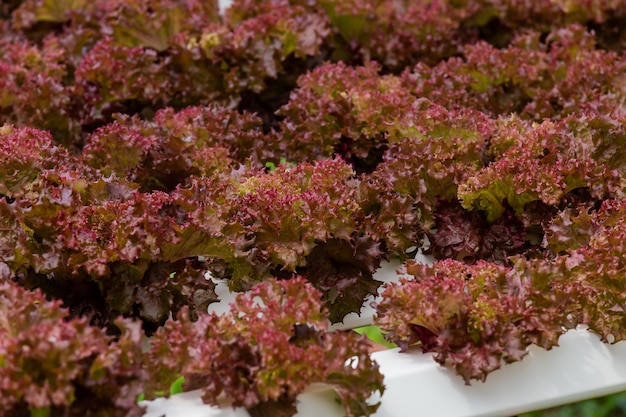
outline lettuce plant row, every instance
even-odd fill
[[[326,331],[328,325],[360,310],[367,297],[382,292],[375,319],[389,340],[405,350],[420,348],[468,382],[482,380],[503,364],[521,360],[532,343],[550,350],[565,331],[583,323],[609,343],[624,340],[626,201],[626,4],[622,1],[450,1],[238,0],[221,16],[216,1],[183,0],[79,1],[26,0],[3,2],[0,11],[0,414],[10,416],[142,415],[136,396],[150,398],[184,375],[184,390],[202,389],[205,403],[244,406],[254,416],[293,416],[298,394],[314,381],[332,385],[349,416],[371,415],[378,405],[366,402],[373,392],[384,392],[384,384],[363,335]],[[240,292],[228,315],[207,314],[207,305],[219,300],[206,273],[227,280],[230,290]],[[383,260],[401,258],[407,277],[385,287],[373,277]],[[429,267],[411,260],[414,251],[425,244],[438,261]]]

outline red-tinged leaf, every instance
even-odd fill
[[[603,113],[620,106],[621,94],[619,85],[624,71],[624,60],[614,53],[594,49],[594,37],[580,25],[573,25],[566,28],[557,27],[548,35],[545,43],[540,42],[541,32],[520,35],[514,38],[508,47],[499,49],[485,42],[464,45],[464,60],[456,57],[439,63],[432,68],[420,63],[409,73],[402,75],[416,96],[429,98],[448,108],[468,107],[493,115],[506,115],[514,111],[525,118],[541,121],[545,118],[559,119],[582,110],[596,109]],[[491,62],[487,68],[482,62]]]
[[[0,63],[0,71],[3,75],[0,80],[0,124],[8,123],[53,131],[57,141],[72,144],[71,135],[76,132],[77,125],[70,120],[70,114],[72,102],[71,89],[64,81],[70,74],[71,69],[65,62],[67,57],[65,52],[57,39],[51,38],[44,42],[41,48],[27,42],[11,40],[4,41],[0,38],[0,53],[3,57]]]
[[[160,110],[155,114],[153,122],[134,117],[116,116],[117,120],[97,130],[88,137],[82,155],[88,165],[98,169],[105,175],[115,174],[140,184],[141,188],[146,191],[156,189],[170,191],[180,184],[187,182],[190,176],[202,176],[209,177],[231,173],[235,158],[243,163],[249,158],[261,166],[265,156],[260,147],[265,138],[261,130],[261,120],[249,114],[239,114],[235,111],[215,106],[208,107],[189,107],[179,112],[169,108]]]
[[[403,68],[409,63],[424,60],[435,62],[456,52],[457,44],[462,43],[463,33],[459,30],[463,19],[472,11],[472,5],[467,4],[463,7],[458,7],[448,2],[434,2],[427,4],[411,2],[396,2],[383,0],[345,1],[326,0],[319,2],[339,35],[336,41],[341,49],[334,53],[338,56],[349,55],[366,62],[372,60],[378,61],[391,71]]]
[[[75,75],[77,88],[76,92],[84,103],[82,121],[84,125],[109,123],[113,113],[138,113],[144,110],[149,112],[152,108],[167,104],[172,88],[170,78],[166,70],[165,64],[154,50],[140,47],[129,47],[117,45],[109,38],[103,38],[87,53],[76,70]]]
[[[354,312],[359,314],[364,300],[370,295],[376,295],[380,282],[373,279],[373,274],[380,265],[381,252],[376,243],[363,239],[351,241],[332,239],[315,247],[305,260],[307,260],[306,279],[325,294],[325,303],[330,312],[330,322],[340,322],[348,314]]]
[[[218,21],[218,2],[214,0],[207,1],[191,0],[134,0],[128,1],[115,0],[99,2],[99,6],[106,11],[105,27],[110,28],[116,43],[129,47],[144,46],[160,51],[167,49],[170,40],[177,34],[184,31],[200,32],[205,26]]]
[[[27,0],[21,2],[20,7],[13,13],[12,18],[15,27],[22,29],[33,27],[36,23],[66,23],[71,17],[72,12],[82,9],[94,8],[94,2],[89,2],[85,0],[62,0],[58,1],[52,0]]]
[[[386,288],[382,300],[377,307],[378,313],[377,321],[389,339],[405,350],[415,343],[425,352],[434,352],[436,361],[443,365],[454,369],[469,384],[471,379],[485,380],[488,374],[499,368],[502,364],[521,360],[527,353],[526,347],[534,343],[548,349],[555,345],[570,312],[575,312],[576,305],[560,293],[546,295],[544,289],[534,289],[532,283],[523,278],[524,272],[481,261],[469,266],[457,261],[445,260],[429,266],[409,261],[405,264],[407,272],[413,276],[413,280],[402,279]],[[546,296],[555,298],[562,305],[540,303]]]
[[[39,291],[31,292],[4,279],[0,285],[0,351],[0,378],[5,382],[0,387],[0,409],[4,415],[26,415],[36,409],[49,408],[51,412],[71,416],[80,416],[103,412],[115,417],[143,415],[143,409],[136,404],[136,397],[142,390],[142,382],[148,377],[143,370],[138,323],[119,323],[134,333],[125,332],[116,343],[100,329],[91,326],[83,319],[69,319],[67,310],[61,308],[58,301],[48,302]]]
[[[223,260],[231,277],[229,284],[232,290],[246,290],[256,282],[275,274],[287,276],[297,273],[307,275],[316,268],[309,265],[310,259],[330,257],[311,255],[317,250],[317,254],[328,254],[323,246],[336,244],[344,252],[333,261],[340,272],[341,294],[350,286],[370,282],[349,298],[350,308],[342,307],[340,301],[331,309],[343,312],[360,308],[364,296],[372,291],[371,276],[378,263],[380,252],[376,242],[354,234],[363,216],[355,197],[359,185],[351,168],[338,158],[313,164],[304,163],[294,167],[280,166],[271,172],[254,174],[253,170],[238,180],[233,177],[214,188],[217,184],[205,181],[196,181],[190,189],[180,189],[180,195],[190,202],[198,197],[202,202],[194,207],[190,219],[198,229],[213,237],[215,244],[204,255]],[[328,299],[334,298],[332,285],[318,284],[318,288],[328,292]],[[342,319],[333,313],[333,319]]]
[[[386,146],[388,131],[390,136],[395,132],[394,125],[404,108],[408,107],[411,101],[408,90],[403,90],[394,77],[378,77],[380,67],[374,64],[353,68],[342,63],[325,65],[299,78],[298,83],[299,88],[292,92],[289,102],[279,110],[278,114],[286,118],[281,123],[280,149],[287,159],[295,161],[327,158],[337,153],[359,170],[370,171],[378,163]]]
[[[275,78],[284,71],[283,63],[290,55],[299,58],[304,58],[319,55],[321,45],[328,32],[326,21],[319,15],[312,13],[307,13],[304,8],[297,6],[282,7],[272,8],[265,13],[246,20],[240,24],[233,30],[231,42],[225,46],[225,50],[221,54],[228,69],[223,76],[228,89],[238,91],[245,89],[257,92],[264,88],[265,78]]]
[[[482,114],[471,111],[449,111],[427,100],[414,102],[410,112],[402,116],[402,120],[398,123],[402,139],[390,146],[382,162],[373,173],[362,182],[364,204],[372,221],[372,234],[377,238],[384,240],[389,250],[402,257],[411,246],[420,245],[424,231],[430,231],[434,226],[434,214],[438,200],[456,200],[458,186],[484,165],[482,155],[486,145],[486,140],[493,130],[493,123]]]
[[[216,148],[221,147],[228,149],[230,157],[242,163],[251,157],[258,165],[263,165],[268,159],[265,147],[267,139],[262,130],[262,121],[254,115],[246,112],[242,113],[214,105],[208,106],[194,106],[175,112],[170,108],[159,110],[154,117],[154,121],[164,136],[164,152],[167,156],[181,154],[186,155],[193,160],[192,165],[199,167],[201,176],[208,176],[213,165],[217,167],[217,163],[212,164],[206,163],[211,152],[218,152]],[[207,154],[202,158],[194,155],[199,150],[206,150]],[[218,156],[224,160],[223,166],[227,166],[227,159],[222,155]]]
[[[517,215],[521,215],[528,204],[538,201],[550,206],[558,206],[566,196],[574,190],[581,188],[589,188],[595,198],[604,198],[614,193],[620,195],[617,172],[609,170],[607,166],[590,157],[589,152],[579,145],[582,140],[572,134],[565,121],[557,123],[546,121],[539,125],[521,127],[522,132],[517,131],[521,125],[510,123],[505,119],[497,136],[505,138],[508,142],[510,137],[516,138],[492,163],[471,177],[459,187],[459,195],[464,208],[485,211],[488,221],[492,222],[500,217],[509,205]],[[507,133],[512,127],[513,133]],[[497,144],[500,139],[494,139]]]
[[[496,262],[506,263],[508,257],[525,249],[525,240],[526,230],[520,221],[511,214],[505,215],[493,224],[487,223],[481,214],[464,210],[457,202],[451,203],[442,201],[437,206],[437,210],[434,215],[435,219],[435,228],[428,236],[431,245],[428,250],[438,259],[451,258],[470,263],[480,259],[485,259]]]
[[[383,391],[377,365],[368,357],[366,339],[354,333],[326,333],[328,313],[322,308],[321,294],[301,277],[285,281],[270,280],[257,285],[246,294],[237,295],[236,309],[220,317],[215,315],[201,316],[197,323],[191,323],[185,315],[158,331],[152,343],[152,353],[163,352],[172,334],[171,357],[177,359],[166,361],[158,371],[162,375],[171,376],[177,362],[185,379],[184,390],[203,389],[203,400],[213,405],[219,403],[219,398],[224,395],[236,406],[244,406],[253,415],[289,415],[295,411],[296,397],[309,385],[316,382],[327,383],[336,388],[348,415],[354,416],[371,415],[377,406],[365,403],[373,391]]]
[[[560,212],[546,226],[542,245],[555,254],[560,254],[568,249],[576,249],[589,244],[591,238],[601,230],[601,225],[593,210],[587,204],[573,209],[567,209]]]
[[[138,128],[133,128],[116,121],[98,129],[88,137],[82,154],[86,164],[100,170],[106,176],[113,174],[137,182],[141,182],[141,171],[144,161],[148,159],[150,152],[156,149],[160,141],[153,135],[147,135]]]

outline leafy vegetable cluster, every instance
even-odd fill
[[[205,402],[217,405],[223,397],[257,415],[292,415],[298,394],[310,383],[323,382],[335,388],[348,415],[370,415],[377,408],[366,400],[384,387],[376,364],[367,355],[364,338],[345,333],[326,333],[327,321],[340,322],[381,289],[374,275],[383,260],[400,257],[410,278],[385,287],[376,318],[388,338],[405,350],[417,345],[469,381],[483,379],[502,364],[522,359],[530,343],[551,349],[564,331],[583,323],[607,342],[623,341],[626,165],[626,3],[622,1],[558,1],[238,0],[221,14],[216,0],[14,0],[0,4],[0,409],[5,416],[40,415],[140,415],[137,394],[150,398],[184,375],[184,390],[202,388]],[[207,315],[207,306],[219,299],[206,270],[241,294],[228,316]],[[423,245],[439,261],[431,266],[418,265],[409,258]]]
[[[234,406],[245,406],[252,416],[290,416],[296,413],[296,397],[312,382],[326,383],[337,392],[347,416],[370,415],[378,406],[366,403],[370,393],[377,391],[382,394],[384,390],[377,364],[369,357],[367,339],[353,332],[327,332],[328,316],[320,300],[320,293],[302,277],[290,280],[277,281],[273,279],[256,286],[247,293],[238,295],[229,314],[222,316],[214,314],[201,316],[197,322],[192,322],[184,311],[177,321],[170,321],[155,334],[149,356],[158,366],[152,369],[158,380],[173,382],[181,372],[190,389],[201,389],[205,400],[212,404],[219,403],[219,395],[226,394]],[[170,356],[169,361],[163,362],[163,355]],[[309,296],[303,300],[303,291]]]
[[[149,369],[142,366],[141,329],[139,323],[120,319],[117,323],[122,332],[115,342],[101,329],[90,325],[85,318],[70,318],[67,309],[60,308],[61,301],[47,301],[39,290],[29,291],[7,280],[0,285],[0,393],[0,412],[6,416],[41,415],[84,415],[141,416],[143,411],[137,406],[136,399],[143,389],[141,381],[149,379]]]

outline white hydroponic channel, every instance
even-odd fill
[[[567,332],[560,340],[560,347],[547,351],[532,347],[528,356],[521,361],[507,366],[489,375],[487,382],[464,386],[462,379],[452,372],[437,365],[429,355],[414,353],[400,353],[395,349],[371,354],[379,364],[384,375],[386,390],[381,400],[381,406],[373,417],[504,417],[626,390],[626,343],[622,342],[610,346],[600,342],[598,337],[584,330]],[[250,417],[247,412],[240,408],[234,409],[228,406],[214,407],[202,404],[199,392],[195,391],[149,402],[146,417]],[[337,405],[333,391],[321,384],[312,386],[299,397],[297,417],[344,417],[343,409]],[[375,403],[379,398],[371,398]]]

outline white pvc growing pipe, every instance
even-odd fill
[[[430,356],[418,352],[400,353],[394,349],[371,354],[381,367],[386,387],[380,407],[373,417],[412,417],[416,416],[443,417],[504,417],[626,390],[626,342],[609,345],[602,343],[597,336],[583,329],[565,333],[560,340],[560,346],[549,351],[531,346],[529,355],[520,362],[505,366],[489,375],[485,383],[478,382],[468,387],[453,371],[440,367]],[[149,402],[147,412],[144,417],[158,417],[164,414],[168,417],[250,417],[244,409],[234,409],[226,405],[221,408],[208,406],[201,403],[199,392],[195,391]],[[337,404],[332,390],[322,385],[315,385],[299,396],[298,417],[343,417],[344,411]]]

